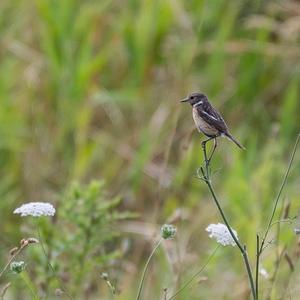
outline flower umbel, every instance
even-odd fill
[[[10,267],[11,271],[17,274],[21,273],[24,269],[25,269],[26,265],[24,261],[13,261],[10,265]]]
[[[43,202],[31,202],[22,205],[18,208],[14,210],[14,214],[19,214],[23,217],[24,216],[32,216],[36,217],[47,216],[54,216],[55,214],[55,209],[52,204]]]
[[[217,242],[223,245],[224,246],[230,245],[235,246],[236,244],[230,233],[228,229],[225,224],[219,223],[217,224],[210,224],[206,229],[206,230],[209,234],[210,239],[211,238],[215,238]],[[237,237],[237,233],[236,231],[232,229],[233,232],[236,238],[239,238]]]
[[[161,228],[161,234],[163,239],[173,239],[175,237],[177,230],[177,229],[174,225],[168,224],[164,224]]]

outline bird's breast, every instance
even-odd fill
[[[215,136],[219,135],[219,131],[214,127],[212,126],[202,119],[197,110],[197,108],[193,108],[193,118],[196,126],[198,130],[208,136]]]

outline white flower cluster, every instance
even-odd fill
[[[47,216],[54,216],[56,211],[52,204],[43,202],[32,202],[21,205],[19,208],[18,208],[14,210],[14,214],[19,214],[23,217],[24,216],[32,216],[36,217]]]
[[[207,232],[209,232],[209,237],[211,238],[215,238],[217,242],[223,245],[224,246],[230,245],[235,246],[236,244],[229,231],[226,225],[219,223],[217,224],[210,224],[206,229]],[[237,233],[236,231],[232,229],[233,232],[236,238],[239,238],[237,237]]]

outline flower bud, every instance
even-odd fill
[[[13,261],[10,265],[10,270],[15,273],[18,274],[20,273],[25,269],[26,265],[24,261]]]
[[[15,253],[20,249],[17,247],[15,247],[11,249],[9,253],[10,253],[11,256],[15,255]]]
[[[29,244],[32,244],[39,243],[39,240],[35,238],[28,238],[27,240]]]
[[[177,231],[177,229],[174,225],[168,224],[164,224],[161,228],[161,235],[163,239],[172,239],[174,238]]]
[[[105,272],[104,272],[100,274],[101,278],[105,280],[106,282],[108,279],[108,274]]]

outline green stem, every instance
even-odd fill
[[[60,279],[56,274],[56,272],[50,261],[50,259],[46,252],[43,242],[40,232],[39,227],[37,222],[36,224],[37,228],[37,232],[39,241],[40,244],[44,255],[46,259],[47,263],[53,274],[53,275],[58,281],[61,286],[62,289],[65,295],[71,300],[73,300],[72,296],[68,293],[68,291],[64,285],[61,281]]]
[[[242,254],[250,284],[252,295],[254,300],[256,300],[256,295],[254,282],[252,273],[250,265],[247,251],[246,246],[242,246],[233,232],[219,202],[212,186],[211,183],[209,176],[209,169],[207,166],[206,171],[206,175],[203,169],[202,167],[201,169],[201,173],[202,171],[203,178],[209,189],[213,197],[215,203],[227,228],[231,236],[235,242],[239,249],[241,253]],[[208,167],[210,162],[206,160],[205,163]]]
[[[27,275],[26,271],[22,271],[19,275],[20,275],[22,279],[28,288],[33,297],[33,299],[38,300],[39,300],[39,297],[38,297],[34,287],[34,285],[31,280],[29,276]]]
[[[168,300],[174,299],[177,295],[185,289],[194,279],[195,278],[204,270],[219,248],[220,245],[218,245],[213,252],[208,258],[204,265],[185,283],[184,283],[182,287],[175,292]]]
[[[258,300],[259,296],[258,294],[259,282],[259,277],[258,279],[259,271],[259,260],[260,256],[259,249],[260,242],[259,239],[259,235],[257,235],[256,238],[256,272],[255,276],[256,275],[255,279],[256,279],[255,283],[256,299],[257,300]]]
[[[243,246],[241,245],[235,234],[234,234],[224,213],[217,198],[213,188],[210,182],[211,181],[205,181],[208,186],[211,193],[213,197],[215,203],[227,228],[229,230],[230,234],[237,245],[241,252],[245,251],[244,250]]]
[[[288,166],[285,173],[284,177],[275,200],[274,206],[268,223],[267,228],[263,237],[262,240],[260,247],[258,250],[257,257],[257,269],[258,269],[260,257],[264,249],[264,247],[269,231],[273,224],[273,221],[278,204],[283,190],[286,184],[294,159],[298,146],[300,139],[300,134],[298,134],[297,138],[294,145],[293,149]],[[256,287],[258,290],[258,274],[256,274]],[[259,270],[255,271],[258,272],[258,271]]]
[[[10,265],[13,260],[21,253],[25,246],[21,246],[16,252],[14,255],[12,255],[4,267],[0,273],[0,278],[1,278]]]
[[[244,252],[243,250],[242,254],[246,268],[250,284],[252,295],[254,300],[256,299],[256,295],[254,282],[250,265],[247,251],[246,246],[245,244],[244,247]]]
[[[138,293],[136,299],[137,300],[139,300],[141,295],[142,290],[145,278],[146,273],[151,259],[154,254],[160,245],[162,241],[162,238],[161,238],[156,245],[152,251],[146,263],[143,271],[141,280],[139,286]]]
[[[286,172],[276,198],[274,206],[270,217],[266,231],[262,240],[262,242],[260,248],[259,254],[260,256],[262,252],[270,229],[272,225],[273,220],[278,204],[278,203],[284,187],[286,184],[294,159],[298,146],[300,139],[300,134],[298,134],[290,159]]]
[[[209,180],[205,180],[206,183],[213,197],[215,203],[221,215],[224,222],[227,227],[231,236],[237,245],[243,257],[247,272],[249,280],[253,298],[255,300],[256,298],[255,288],[251,269],[249,262],[248,255],[245,245],[244,247],[242,246],[233,232],[221,207],[215,193],[213,188]]]

